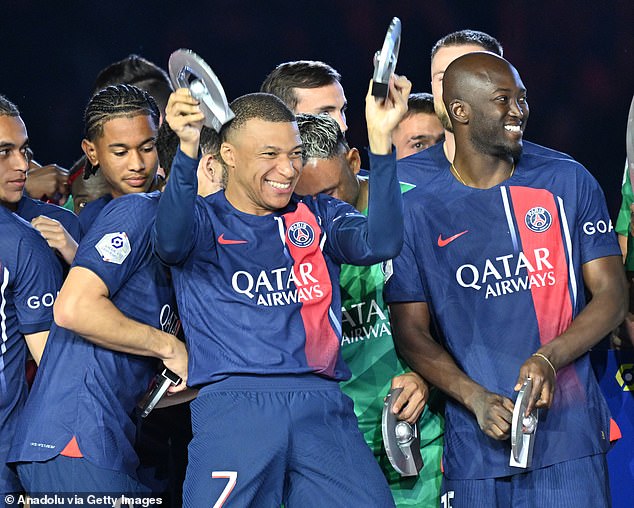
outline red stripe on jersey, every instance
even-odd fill
[[[529,274],[531,280],[547,282],[531,284],[531,290],[539,331],[541,344],[548,343],[566,330],[572,322],[572,305],[569,287],[569,270],[557,205],[553,196],[548,190],[523,187],[509,187],[523,252],[535,271]],[[541,212],[532,229],[527,226],[527,218],[530,210],[532,215],[540,207],[546,210],[550,216]],[[540,232],[533,230],[543,228],[548,220],[551,220],[550,226]],[[544,250],[548,250],[547,258]],[[538,279],[531,279],[535,275]]]
[[[329,322],[329,312],[332,301],[332,285],[326,261],[320,248],[320,228],[314,215],[304,203],[299,203],[295,211],[284,215],[286,230],[286,244],[290,254],[294,261],[293,271],[298,284],[298,301],[302,302],[301,313],[306,337],[305,352],[308,365],[315,368],[315,372],[333,376],[339,350],[339,338]],[[312,228],[312,242],[310,239]]]

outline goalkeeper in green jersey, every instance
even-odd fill
[[[427,385],[421,377],[409,370],[397,353],[393,343],[387,306],[382,299],[384,276],[380,265],[365,267],[342,265],[340,277],[342,296],[342,355],[352,373],[352,379],[341,384],[343,391],[352,398],[360,429],[387,477],[397,507],[437,507],[439,502],[443,425],[443,409],[433,390],[430,395]],[[326,193],[351,204],[363,213],[367,213],[368,193],[368,180],[358,175],[361,163],[358,149],[349,147],[336,121],[325,115],[296,115],[304,150],[305,163],[295,191],[302,196]],[[382,442],[381,419],[384,399],[390,388],[404,388],[394,407],[400,419],[419,425],[424,466],[418,477],[401,477],[390,465]],[[414,186],[402,184],[401,188],[404,193]]]

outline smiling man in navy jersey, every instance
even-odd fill
[[[181,141],[157,217],[155,247],[161,258],[171,265],[190,355],[189,384],[202,388],[192,406],[193,439],[189,449],[189,463],[184,489],[184,506],[197,507],[224,499],[239,506],[273,506],[277,505],[385,507],[394,505],[383,475],[359,432],[351,401],[341,393],[337,382],[350,376],[338,350],[341,338],[341,309],[338,276],[340,263],[372,264],[395,255],[401,247],[401,198],[391,146],[391,132],[406,111],[410,83],[403,77],[391,82],[389,99],[383,103],[368,95],[366,102],[372,169],[368,219],[345,203],[327,196],[300,198],[292,193],[302,167],[302,146],[294,115],[277,97],[262,93],[243,96],[230,105],[237,117],[222,128],[220,154],[228,174],[226,190],[196,200],[196,173],[199,137],[203,114],[187,90],[177,90],[168,103],[166,119]],[[208,319],[210,301],[224,318]]]
[[[53,319],[53,303],[62,281],[62,269],[52,252],[38,232],[21,219],[4,208],[0,207],[0,302],[0,324],[1,336],[0,361],[0,427],[2,431],[0,438],[0,506],[5,506],[5,494],[22,492],[22,488],[15,473],[6,466],[6,458],[12,436],[21,424],[21,411],[27,397],[27,387],[25,371],[27,347],[33,357],[39,363]]]
[[[400,161],[397,167],[399,178],[409,183],[418,184],[418,177],[425,168],[440,168],[448,161],[453,162],[455,150],[455,144],[452,124],[443,103],[443,79],[445,71],[450,63],[459,57],[472,52],[487,51],[503,57],[503,48],[499,41],[487,33],[475,30],[465,29],[447,35],[438,40],[431,50],[431,85],[435,111],[444,128],[444,142],[434,145],[420,153]],[[524,153],[531,153],[558,158],[571,158],[567,154],[524,140]]]
[[[516,69],[499,56],[483,52],[466,54],[451,63],[444,74],[443,99],[454,129],[456,148],[453,163],[422,171],[419,186],[405,195],[405,244],[393,267],[386,289],[397,347],[411,367],[447,394],[442,506],[463,507],[515,506],[597,507],[610,505],[605,454],[609,446],[609,412],[592,372],[587,351],[623,320],[627,296],[619,248],[613,232],[591,232],[585,225],[609,220],[604,198],[596,181],[575,161],[522,152],[522,137],[528,114],[526,91]],[[511,425],[514,393],[528,376],[534,381],[527,413],[534,407],[541,408],[531,467],[524,469],[509,466]],[[591,299],[586,305],[583,285],[588,288]],[[432,322],[441,344],[431,337]]]

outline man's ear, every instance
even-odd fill
[[[357,148],[351,148],[347,153],[345,157],[348,164],[354,175],[356,175],[359,173],[361,166],[361,158],[359,152]]]
[[[235,147],[231,144],[227,142],[223,142],[220,148],[220,156],[226,165],[230,167],[235,167],[236,163],[235,151]]]
[[[469,104],[455,98],[449,105],[449,110],[448,110],[451,121],[463,124],[468,124],[469,119],[470,109]]]
[[[214,181],[214,169],[213,162],[214,164],[214,159],[213,155],[209,154],[204,154],[199,162],[200,170],[205,178],[211,181]]]
[[[89,163],[93,166],[97,166],[99,163],[97,155],[96,150],[95,144],[91,141],[85,138],[82,141],[81,146],[87,158]]]
[[[206,154],[202,156],[199,164],[204,177],[214,184],[223,184],[223,169],[222,164],[217,158],[214,154]]]

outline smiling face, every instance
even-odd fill
[[[25,125],[19,116],[13,116],[1,115],[0,120],[0,203],[14,210],[22,197],[26,179],[26,173],[29,165],[28,160],[28,137]]]
[[[126,116],[116,117],[107,121],[103,125],[103,133],[93,141],[85,139],[82,146],[92,166],[99,166],[112,194],[115,198],[123,195],[148,191],[153,183],[158,166],[158,158],[155,144],[157,133],[157,127],[150,116],[143,114],[139,114],[131,117]]]
[[[255,215],[265,215],[285,207],[288,203],[294,190],[302,168],[302,146],[296,122],[271,122],[257,118],[249,119],[221,145],[221,155],[228,168],[228,179],[225,194],[229,202],[240,211]]]
[[[451,115],[454,126],[456,137],[469,142],[474,150],[480,153],[496,157],[517,159],[522,153],[522,138],[529,114],[526,90],[516,69],[506,60],[490,53],[481,52],[468,54],[456,60],[447,68],[444,81],[444,102]]]
[[[489,72],[489,80],[473,92],[477,96],[471,101],[470,132],[470,139],[474,146],[481,152],[499,156],[510,156],[514,159],[518,159],[522,152],[522,139],[529,113],[526,90],[517,71],[509,65],[508,69],[499,68]]]

